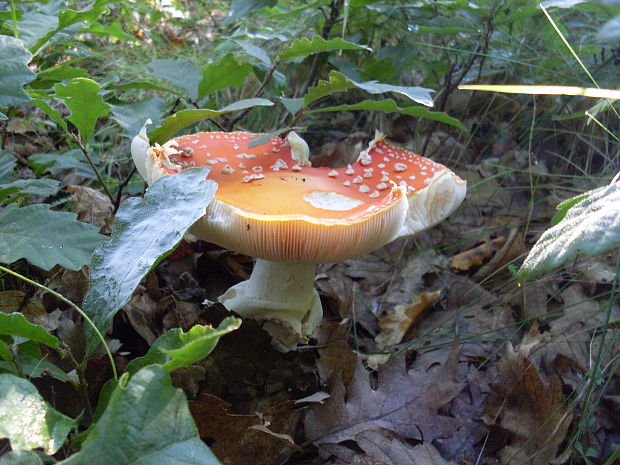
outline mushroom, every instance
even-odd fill
[[[256,258],[254,268],[249,279],[230,288],[218,299],[226,308],[244,317],[264,321],[263,326],[281,349],[289,349],[313,336],[322,318],[322,306],[314,284],[316,264],[340,261],[373,251],[399,237],[416,233],[437,223],[455,210],[464,198],[466,187],[464,182],[444,166],[389,144],[380,133],[354,164],[338,169],[310,167],[307,144],[293,131],[284,139],[275,137],[261,145],[250,147],[250,140],[259,135],[241,132],[223,133],[199,133],[180,137],[150,148],[144,127],[132,144],[132,155],[137,168],[149,185],[161,176],[173,174],[190,167],[208,165],[212,167],[210,178],[218,183],[218,190],[205,215],[192,226],[190,232],[198,238]]]

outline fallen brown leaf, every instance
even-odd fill
[[[476,266],[480,266],[491,258],[506,242],[506,236],[501,236],[485,242],[473,248],[460,253],[450,258],[450,267],[456,271],[467,271]]]
[[[91,224],[99,228],[103,233],[111,231],[112,217],[114,210],[114,206],[108,197],[101,192],[95,189],[83,186],[75,185],[71,185],[67,187],[67,191],[74,194],[75,203],[74,210],[78,215],[78,219]]]

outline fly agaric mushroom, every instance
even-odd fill
[[[314,283],[316,264],[340,261],[373,251],[399,237],[422,231],[442,220],[456,209],[464,198],[467,184],[444,166],[391,145],[379,134],[354,164],[338,169],[311,167],[306,143],[296,133],[290,132],[285,140],[275,137],[265,144],[249,148],[251,139],[259,135],[240,132],[226,133],[200,133],[175,138],[160,146],[150,147],[144,128],[132,143],[132,155],[137,168],[149,185],[161,176],[173,174],[190,167],[207,165],[212,167],[210,178],[220,185],[205,215],[189,229],[196,237],[232,250],[257,258],[251,278],[232,287],[218,299],[227,308],[242,316],[264,321],[264,327],[282,348],[290,348],[312,336],[322,319],[322,307]]]

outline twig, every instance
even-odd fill
[[[76,360],[69,346],[63,342],[61,344],[61,348],[68,356],[76,371],[78,377],[79,383],[79,390],[86,413],[87,419],[89,423],[93,417],[93,411],[88,392],[87,386],[87,382],[85,376],[84,369],[83,365]]]
[[[134,166],[128,176],[123,180],[120,179],[120,171],[119,174],[119,185],[117,194],[116,199],[113,203],[114,206],[113,215],[117,212],[120,206],[121,199],[124,188],[126,187],[137,170],[138,169]]]
[[[279,64],[279,59],[275,59],[270,69],[265,76],[260,86],[256,92],[253,98],[257,98],[261,96],[265,88],[271,79],[275,71]],[[247,108],[236,117],[229,122],[228,129],[229,131],[233,129],[236,124],[248,114],[252,107]]]
[[[70,137],[74,140],[81,150],[87,159],[89,163],[93,169],[98,179],[110,201],[114,204],[115,200],[113,196],[107,186],[104,180],[97,167],[92,159],[88,150],[82,142],[81,137],[78,135],[70,133]]]

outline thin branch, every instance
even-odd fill
[[[85,376],[84,369],[83,365],[76,360],[69,346],[63,342],[61,345],[61,349],[68,354],[69,358],[75,369],[78,377],[79,383],[79,390],[83,405],[84,405],[88,422],[92,421],[93,417],[93,411],[88,392],[88,388],[87,382]]]
[[[107,186],[102,176],[97,167],[92,159],[88,150],[82,142],[81,137],[70,132],[70,137],[74,140],[84,154],[95,173],[106,194],[112,203],[114,204],[115,200],[113,196]]]
[[[120,179],[120,171],[119,174],[119,186],[117,194],[116,199],[113,203],[114,207],[113,214],[116,214],[120,206],[123,191],[125,187],[126,187],[137,170],[138,169],[134,166],[132,170],[127,177],[123,180]]]

